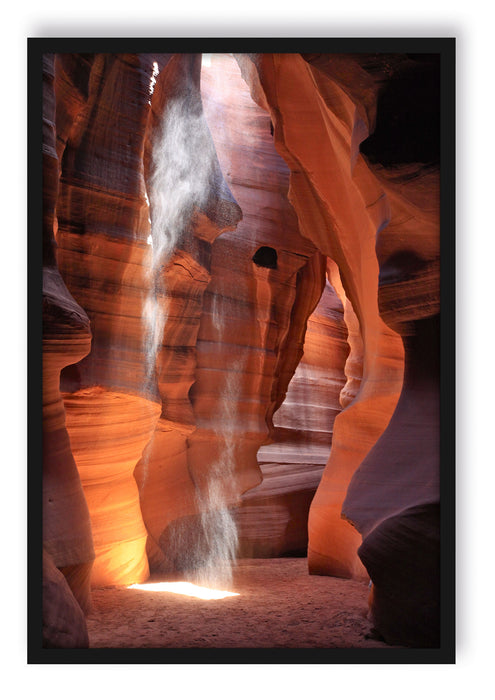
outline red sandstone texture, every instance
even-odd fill
[[[330,57],[290,57],[264,54],[254,58],[238,57],[255,99],[271,111],[278,148],[292,168],[291,198],[301,220],[313,224],[302,230],[337,263],[343,287],[358,319],[363,347],[363,376],[358,396],[335,421],[332,453],[310,510],[308,555],[310,571],[355,576],[370,575],[375,582],[371,608],[377,625],[390,641],[400,639],[411,645],[437,646],[439,642],[439,565],[438,532],[439,471],[438,342],[439,278],[438,169],[414,161],[414,153],[395,153],[395,167],[403,156],[409,164],[391,169],[389,155],[373,168],[358,152],[359,143],[367,136],[376,116],[370,109],[370,82],[356,61],[332,62]],[[391,546],[395,526],[409,531],[409,544]],[[360,550],[366,572],[356,554],[356,534],[344,520],[350,521],[365,538]],[[414,557],[419,575],[403,576],[414,549],[421,554]],[[401,343],[391,328],[403,336],[406,356],[403,384]],[[431,81],[434,95],[438,101],[438,70]],[[316,145],[329,138],[324,155],[317,153]],[[407,598],[408,630],[403,625],[403,604]],[[410,76],[411,66],[405,67],[403,77]],[[325,227],[330,234],[323,241],[321,234]]]
[[[222,336],[214,335],[206,317],[198,339],[198,355],[219,369],[227,356],[244,366],[240,368],[245,378],[240,399],[243,403],[237,410],[239,431],[252,433],[251,459],[256,459],[261,470],[262,483],[244,494],[235,513],[238,526],[240,553],[249,556],[269,556],[297,550],[305,553],[307,542],[307,511],[330,447],[333,417],[340,409],[337,397],[344,379],[342,372],[346,350],[342,315],[338,302],[329,285],[306,328],[306,322],[324,289],[325,262],[310,242],[301,236],[296,215],[287,197],[290,173],[285,162],[276,151],[267,113],[253,102],[236,61],[231,57],[213,54],[209,66],[202,70],[202,88],[206,116],[221,166],[229,186],[243,212],[243,218],[234,231],[218,239],[213,249],[212,280],[207,294],[229,319]],[[193,400],[201,411],[201,419],[211,421],[212,413],[204,398],[203,383],[213,370],[205,367],[193,388]],[[257,250],[268,248],[276,252],[276,267],[270,268],[255,262]],[[332,387],[327,372],[335,375],[336,387]]]
[[[376,232],[388,219],[388,204],[381,187],[357,151],[356,128],[362,136],[362,120],[353,101],[340,84],[308,64],[301,56],[271,55],[265,54],[252,61],[244,56],[238,57],[254,98],[269,109],[272,116],[277,146],[292,169],[290,197],[298,213],[304,234],[337,264],[345,293],[359,322],[363,357],[363,377],[357,398],[336,418],[330,461],[312,503],[309,520],[309,565],[312,572],[366,578],[367,574],[357,555],[360,538],[358,532],[341,517],[342,505],[352,475],[387,425],[397,401],[402,381],[402,350],[400,338],[386,327],[379,315],[378,302],[378,263],[374,252]]]
[[[308,320],[303,355],[290,383],[283,403],[274,416],[274,427],[271,433],[271,444],[261,447],[257,457],[263,476],[262,484],[245,493],[236,514],[240,541],[240,551],[247,556],[272,556],[298,552],[305,555],[308,541],[307,524],[309,508],[330,453],[334,420],[341,410],[340,397],[345,383],[344,366],[348,351],[347,331],[343,318],[343,308],[332,286],[327,282],[318,306]]]
[[[149,283],[146,273],[148,210],[146,201],[142,158],[148,115],[149,85],[153,56],[115,55],[93,55],[89,68],[86,57],[57,56],[55,82],[62,154],[57,211],[57,261],[59,269],[71,292],[88,314],[93,334],[91,350],[85,361],[69,368],[63,376],[62,385],[68,418],[67,425],[90,513],[96,556],[92,574],[94,582],[104,584],[116,581],[143,580],[150,574],[145,549],[147,536],[139,506],[139,498],[132,472],[150,436],[160,411],[156,398],[143,393],[144,386],[142,295]],[[168,57],[158,57],[162,66]]]
[[[53,56],[45,56],[43,62],[43,210],[43,288],[42,292],[43,314],[43,382],[43,526],[44,572],[43,611],[45,643],[55,646],[69,644],[84,645],[85,629],[83,610],[87,612],[90,607],[90,574],[94,553],[88,509],[77,468],[71,450],[65,419],[64,405],[60,392],[60,373],[64,367],[78,361],[89,353],[91,337],[90,324],[87,315],[70,294],[56,266],[54,251],[54,217],[58,187],[58,161],[55,143],[55,99],[53,86],[55,70]],[[63,629],[65,623],[61,622],[64,612],[75,622],[74,630]]]
[[[44,58],[44,173],[44,545],[83,610],[90,609],[90,587],[146,581],[151,571],[180,572],[202,544],[201,521],[219,506],[214,491],[237,523],[240,555],[266,557],[308,550],[309,573],[356,579],[356,586],[373,579],[370,613],[378,630],[390,644],[438,645],[438,340],[439,276],[438,167],[402,150],[400,137],[388,149],[381,115],[392,111],[403,80],[422,74],[425,63],[402,57],[279,54],[212,55],[201,70],[200,54],[66,54]],[[50,634],[54,645],[79,646],[85,637],[69,638]],[[150,333],[149,318],[161,319]]]

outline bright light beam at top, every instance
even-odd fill
[[[127,587],[130,589],[135,589],[154,592],[168,592],[190,596],[207,600],[216,599],[221,599],[227,597],[238,596],[238,593],[212,589],[186,582],[162,582],[139,584],[134,584]]]

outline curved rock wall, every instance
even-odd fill
[[[241,556],[255,556],[306,555],[308,542],[307,525],[309,508],[330,453],[334,421],[341,409],[340,398],[346,379],[343,371],[348,352],[347,329],[343,319],[343,306],[328,280],[318,305],[308,320],[304,343],[304,353],[290,382],[285,399],[273,417],[274,428],[271,432],[271,444],[260,447],[257,457],[263,476],[262,483],[245,494],[236,513],[239,532],[239,551]]]
[[[331,455],[311,507],[308,526],[309,532],[308,560],[310,572],[366,578],[367,574],[356,553],[361,539],[358,532],[341,517],[342,506],[352,475],[385,428],[395,407],[401,387],[403,350],[400,337],[383,323],[378,310],[378,265],[374,249],[376,232],[388,223],[389,205],[382,189],[358,152],[359,141],[364,135],[365,118],[341,84],[297,55],[264,54],[254,57],[240,55],[238,59],[254,99],[270,111],[277,147],[291,169],[290,198],[297,212],[302,232],[326,255],[338,264],[342,285],[359,322],[363,351],[363,377],[357,397],[335,420]],[[353,70],[361,74],[357,65],[353,63]]]
[[[65,592],[49,583],[50,573],[44,569],[44,598],[49,595],[50,601],[44,599],[45,621],[48,626],[56,621],[49,618],[58,607],[57,592],[69,601],[71,590],[75,599],[69,605],[77,611],[78,605],[86,612],[90,607],[89,579],[94,553],[89,514],[70,444],[63,401],[60,392],[60,373],[64,367],[81,359],[90,352],[91,334],[88,317],[70,294],[61,277],[55,261],[54,244],[54,218],[58,186],[58,162],[55,139],[54,57],[46,54],[43,58],[43,266],[42,312],[43,332],[42,342],[43,358],[42,404],[43,409],[43,549],[53,566],[63,572],[68,586]]]
[[[440,396],[439,356],[440,342],[440,252],[439,93],[439,56],[409,56],[396,65],[379,99],[376,130],[365,150],[383,187],[391,206],[390,224],[378,233],[376,248],[380,269],[378,300],[381,315],[385,322],[402,336],[405,350],[404,382],[399,402],[386,430],[355,473],[344,504],[344,511],[364,536],[359,553],[373,581],[370,609],[375,626],[387,642],[422,647],[437,647],[440,643]]]
[[[219,236],[212,250],[212,279],[206,293],[212,316],[203,315],[197,346],[200,371],[191,393],[199,428],[189,441],[192,445],[203,437],[214,419],[209,397],[223,393],[221,374],[226,358],[239,377],[239,403],[230,416],[235,415],[233,430],[244,437],[237,442],[240,450],[233,458],[261,468],[263,483],[254,489],[241,488],[245,493],[233,514],[239,527],[239,555],[264,555],[304,548],[308,502],[315,482],[313,456],[307,456],[308,464],[286,465],[288,444],[281,445],[280,431],[273,424],[273,416],[283,403],[289,383],[302,356],[307,320],[324,290],[325,261],[312,244],[301,236],[294,210],[288,200],[289,170],[275,149],[269,116],[252,100],[234,57],[214,54],[202,73],[202,89],[206,115],[225,178],[243,212],[243,218],[234,232]],[[283,486],[274,499],[265,494],[265,452],[272,448],[280,452]],[[300,479],[292,480],[294,469],[299,469]],[[318,320],[312,325],[316,344]],[[299,392],[303,391],[304,380],[299,379]],[[261,444],[275,443],[258,451]],[[272,526],[278,535],[268,534]],[[330,415],[327,431],[331,431]]]
[[[43,648],[89,648],[89,639],[85,616],[81,608],[76,601],[66,578],[54,564],[52,558],[44,550],[43,555],[42,613],[42,630]]]
[[[338,265],[342,285],[359,325],[363,357],[363,376],[357,396],[336,419],[331,456],[310,509],[308,559],[311,572],[372,577],[371,614],[379,631],[389,642],[432,647],[439,644],[439,527],[437,506],[439,501],[438,311],[439,307],[438,137],[439,65],[432,57],[361,57],[360,61],[323,56],[238,56],[254,98],[271,113],[278,148],[291,168],[291,199],[299,216],[302,231]],[[373,82],[383,83],[375,115]],[[373,127],[376,134],[362,145],[367,161],[359,154],[359,146]],[[410,571],[413,560],[419,572],[405,580],[404,571]],[[402,384],[402,349],[399,336],[404,337],[405,367]],[[360,540],[357,530],[364,537],[359,553],[366,572],[355,553]],[[325,143],[323,155],[315,149]]]
[[[379,301],[381,314],[403,337],[405,352],[404,382],[399,402],[387,428],[363,461],[351,481],[343,510],[364,536],[359,553],[373,581],[371,612],[375,625],[387,642],[419,646],[438,646],[440,642],[440,443],[440,368],[439,265],[438,174],[428,168],[416,168],[414,178],[404,181],[398,209],[398,224],[382,231],[377,243],[380,259],[380,278]],[[389,195],[393,206],[396,201],[396,187]]]
[[[91,353],[81,362],[68,368],[63,374],[62,386],[67,414],[67,424],[90,513],[96,556],[92,574],[93,584],[131,583],[145,580],[149,573],[145,549],[147,535],[142,518],[133,470],[150,437],[160,411],[156,397],[143,391],[144,382],[142,297],[149,283],[146,273],[149,226],[143,167],[144,142],[148,118],[153,56],[100,54],[93,57],[89,65],[85,57],[58,56],[56,64],[57,124],[60,131],[61,170],[57,208],[57,261],[66,284],[90,318],[93,335]],[[164,64],[169,57],[157,57]]]

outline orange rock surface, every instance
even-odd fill
[[[271,432],[271,444],[260,447],[257,457],[263,476],[262,484],[244,494],[236,514],[240,551],[243,556],[275,556],[293,554],[305,555],[308,543],[307,526],[309,508],[330,453],[334,420],[341,410],[340,395],[345,383],[344,367],[348,353],[347,330],[343,318],[343,308],[332,286],[327,282],[318,306],[308,320],[304,344],[304,353],[289,384],[284,401],[273,417],[274,426]]]
[[[68,428],[90,515],[96,555],[93,571],[93,584],[128,583],[145,580],[149,573],[145,549],[147,535],[142,518],[133,470],[152,432],[160,411],[156,396],[143,391],[146,368],[143,359],[143,340],[145,329],[142,312],[142,298],[148,287],[147,262],[149,225],[143,165],[143,150],[149,110],[149,91],[154,56],[100,54],[90,60],[58,55],[56,63],[57,118],[60,131],[61,168],[57,207],[57,261],[65,282],[90,319],[93,335],[91,351],[85,360],[68,368],[62,378]],[[157,57],[163,64],[168,57]]]
[[[65,412],[60,390],[60,373],[63,368],[81,359],[90,352],[91,334],[89,320],[86,314],[69,293],[57,269],[54,252],[54,214],[57,198],[58,162],[55,144],[55,102],[53,86],[54,76],[53,56],[45,56],[43,63],[44,90],[43,113],[43,164],[45,176],[43,180],[43,287],[42,291],[43,325],[43,396],[43,545],[52,565],[65,573],[67,581],[76,600],[69,604],[77,608],[78,604],[86,611],[90,608],[89,578],[94,554],[89,514],[80,479],[72,453],[65,420]],[[50,589],[51,602],[46,604],[51,608],[58,606],[55,589],[45,579],[45,583]],[[60,591],[65,598],[69,595]]]
[[[357,396],[335,420],[332,453],[310,509],[308,559],[311,572],[370,577],[374,580],[371,610],[377,628],[389,642],[434,647],[439,641],[439,569],[438,512],[439,492],[438,317],[439,303],[438,132],[439,73],[435,58],[391,57],[352,57],[261,55],[237,57],[256,101],[270,111],[278,147],[291,168],[291,196],[305,234],[337,264],[345,295],[359,324],[363,374]],[[366,161],[359,153],[359,145],[374,128],[374,137],[365,144]],[[402,345],[398,334],[404,338],[405,366],[402,383]],[[365,538],[356,557],[359,537],[351,522]],[[381,81],[385,84],[376,103],[376,87]],[[406,577],[414,560],[417,573]]]
[[[146,580],[149,575],[146,547],[147,532],[142,519],[137,484],[132,474],[144,448],[150,439],[160,411],[159,405],[142,397],[92,386],[63,396],[67,413],[67,428],[70,435],[73,454],[77,464],[90,514],[95,552],[95,559],[92,571],[92,586],[115,585]]]
[[[388,222],[389,209],[383,190],[357,150],[356,128],[361,139],[363,120],[354,102],[341,85],[298,55],[262,54],[251,60],[241,55],[238,60],[250,85],[253,98],[270,110],[277,147],[291,168],[290,198],[297,212],[303,233],[314,242],[320,251],[336,262],[345,293],[359,322],[363,356],[363,376],[357,398],[336,418],[330,459],[312,503],[308,522],[309,536],[308,561],[311,572],[365,578],[367,575],[357,555],[360,537],[357,531],[341,517],[342,506],[352,475],[385,428],[395,407],[401,387],[403,350],[400,338],[383,323],[378,310],[378,265],[374,251],[376,232]]]
[[[258,481],[266,476],[264,455],[277,445],[260,448],[264,443],[282,441],[273,422],[274,412],[282,406],[289,383],[302,356],[307,319],[316,305],[324,287],[324,260],[309,241],[301,236],[296,215],[288,200],[289,172],[286,164],[275,150],[269,117],[252,99],[235,60],[225,55],[213,55],[202,73],[202,90],[206,116],[226,180],[243,212],[243,218],[234,231],[217,238],[212,251],[212,279],[207,291],[207,302],[211,309],[211,319],[204,313],[198,339],[198,378],[191,393],[199,428],[189,441],[194,451],[196,441],[202,441],[200,456],[215,417],[210,400],[222,401],[223,382],[231,383],[231,389],[240,396],[223,421],[232,425],[239,451],[234,458],[246,467],[250,463]],[[240,553],[249,554],[305,548],[305,516],[314,479],[312,457],[307,457],[309,464],[300,466],[301,478],[288,486],[295,467],[286,463],[288,445],[278,444],[285,485],[275,498],[266,498],[263,484],[247,492],[247,482],[240,482],[241,506],[234,511],[239,529]],[[288,519],[292,521],[293,534],[281,537],[268,534],[271,526],[278,533],[284,532]],[[235,374],[222,380],[226,356]]]

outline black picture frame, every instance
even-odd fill
[[[455,369],[456,362],[455,349],[455,38],[398,37],[394,38],[46,38],[28,38],[28,203],[28,317],[28,491],[27,495],[28,529],[28,640],[27,659],[29,664],[142,664],[254,664],[450,664],[455,663]],[[441,64],[440,160],[441,166],[441,528],[441,644],[438,649],[97,649],[46,649],[41,645],[42,607],[41,573],[42,569],[42,533],[41,520],[42,460],[41,384],[42,370],[42,179],[42,56],[46,53],[145,53],[160,52],[164,50],[173,53],[439,53]]]

